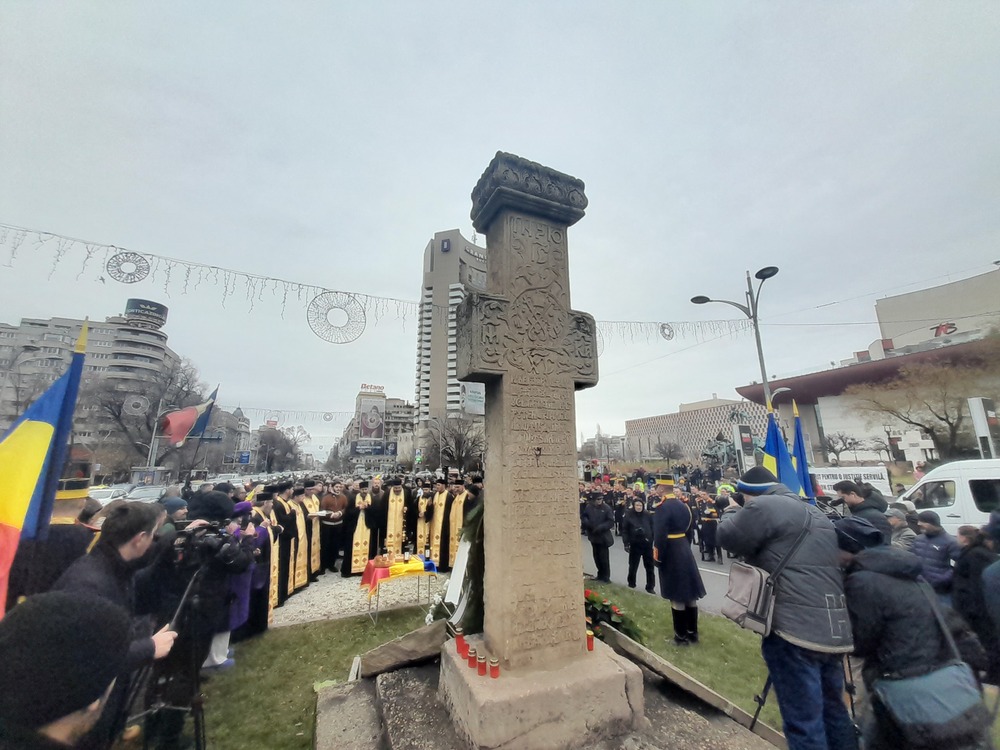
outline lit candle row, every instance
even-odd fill
[[[491,678],[498,678],[500,674],[499,660],[496,658],[489,659],[487,670],[487,658],[486,654],[477,654],[476,649],[470,647],[470,644],[465,640],[463,629],[458,626],[455,630],[455,640],[457,651],[460,657],[467,660],[469,668],[476,668],[479,676],[486,676],[488,671]]]

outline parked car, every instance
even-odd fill
[[[981,526],[987,523],[990,511],[1000,509],[1000,459],[956,461],[942,465],[930,471],[900,498],[914,502],[917,511],[932,510],[938,513],[944,529],[954,536],[961,525]]]
[[[88,493],[90,497],[101,502],[102,508],[114,500],[126,498],[128,493],[125,489],[112,487],[103,487],[99,488],[91,488]]]
[[[144,485],[140,485],[127,494],[126,499],[130,501],[151,502],[156,502],[162,496],[166,489],[166,486]]]

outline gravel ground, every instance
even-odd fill
[[[360,587],[361,576],[344,578],[337,573],[327,573],[292,597],[281,607],[275,610],[273,628],[313,621],[350,617],[369,613],[367,590]],[[427,588],[429,579],[431,596],[444,593],[448,578],[448,574],[438,574],[436,578],[410,577],[386,581],[380,585],[380,610],[409,606],[420,603],[426,608],[428,599]],[[417,590],[418,580],[420,585],[420,598],[418,602]],[[376,597],[372,597],[371,606],[374,611]]]

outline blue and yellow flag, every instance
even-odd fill
[[[796,474],[800,484],[800,495],[811,499],[814,504],[815,493],[809,473],[806,449],[802,427],[797,405],[793,399],[794,425],[794,437],[792,455],[792,459]]]
[[[3,612],[7,594],[9,573],[20,539],[46,539],[59,479],[67,459],[73,414],[77,399],[87,337],[87,326],[85,322],[78,339],[70,366],[12,425],[0,442],[0,617]]]
[[[769,411],[764,453],[763,466],[767,469],[783,484],[796,494],[801,494],[801,486],[784,439],[781,434],[773,411]]]

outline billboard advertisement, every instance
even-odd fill
[[[358,418],[360,439],[384,440],[384,420],[385,398],[361,396],[359,400],[359,411]]]
[[[476,415],[485,415],[485,384],[481,383],[467,382],[462,382],[460,389],[460,407],[465,414]]]
[[[384,447],[381,441],[366,440],[362,439],[351,443],[351,451],[352,455],[365,456],[379,456],[384,454]]]
[[[126,301],[125,318],[130,324],[140,327],[159,329],[166,323],[168,308],[164,305],[148,300],[133,298]]]

